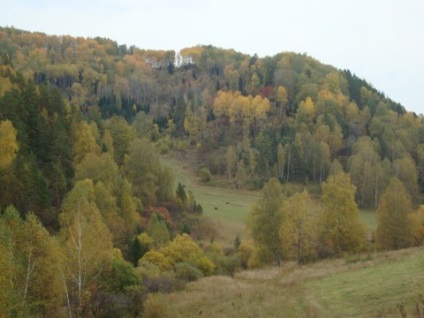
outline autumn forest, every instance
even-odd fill
[[[0,26],[0,287],[0,317],[154,317],[159,305],[151,295],[183,290],[187,283],[212,275],[232,275],[246,269],[278,266],[291,260],[300,265],[348,255],[401,249],[421,245],[424,239],[424,118],[407,110],[355,74],[326,65],[307,55],[288,52],[265,58],[211,46],[197,46],[175,51],[157,51],[119,44],[109,39],[49,35]],[[246,225],[250,235],[241,238],[236,232],[232,244],[220,241],[216,228],[205,215],[202,204],[165,162],[171,159],[189,165],[200,184],[258,193],[259,200],[249,209]],[[371,211],[378,225],[371,231],[358,214],[359,209]]]

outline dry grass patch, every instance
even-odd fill
[[[172,307],[173,317],[180,317],[225,317],[233,318],[244,317],[303,317],[302,298],[299,293],[299,289],[293,288],[288,294],[287,290],[282,290],[275,284],[258,280],[254,281],[245,281],[238,279],[234,279],[227,277],[209,277],[193,283],[189,285],[185,291],[169,295],[169,301],[174,304]],[[298,293],[300,296],[293,296]]]
[[[376,253],[370,256],[366,255],[322,261],[300,267],[295,262],[289,262],[280,267],[244,271],[236,274],[234,278],[219,276],[206,278],[190,284],[185,291],[172,294],[167,296],[171,304],[173,317],[332,317],[400,317],[397,306],[404,303],[410,318],[415,304],[424,290],[424,248],[414,248],[399,251]]]

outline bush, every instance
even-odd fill
[[[169,137],[167,135],[167,137],[159,139],[157,142],[157,148],[160,154],[168,154],[170,150],[172,141],[171,141]]]
[[[113,293],[124,293],[128,286],[136,285],[140,282],[136,274],[133,266],[128,262],[124,260],[120,259],[114,259],[110,265],[100,276],[99,285],[103,291]]]
[[[146,288],[149,293],[156,293],[160,292],[164,293],[168,293],[176,291],[181,290],[184,288],[185,284],[182,280],[175,277],[169,276],[160,276],[158,277],[148,277],[144,279],[144,284]]]
[[[174,150],[178,152],[185,153],[187,151],[188,147],[188,143],[186,141],[182,140],[174,140],[172,146],[173,150]]]
[[[142,279],[146,278],[157,277],[161,276],[162,272],[158,265],[148,262],[144,262],[146,263],[141,263],[136,269],[136,270],[138,274]]]
[[[174,268],[175,268],[175,272],[177,277],[184,280],[189,281],[194,281],[202,277],[204,277],[203,276],[202,272],[198,269],[187,263],[183,262],[181,263],[177,263]]]
[[[154,293],[156,294],[150,294],[147,299],[144,305],[144,313],[143,317],[150,318],[160,318],[169,317],[169,311],[166,300],[164,299],[163,295],[159,293]]]
[[[250,239],[249,241],[245,241],[241,243],[238,249],[237,255],[240,261],[241,266],[245,269],[249,268],[248,267],[249,260],[252,256],[254,250],[254,246],[252,241]]]
[[[253,251],[250,257],[249,257],[247,266],[250,268],[260,268],[262,267],[266,264],[272,263],[273,259],[273,256],[271,252],[267,249],[259,247],[254,247]]]
[[[103,291],[99,291],[93,295],[91,300],[92,306],[92,311],[91,309],[92,316],[101,318],[124,317],[139,317],[143,310],[143,303],[147,296],[146,290],[140,285],[126,287],[125,293],[112,293]]]
[[[193,255],[188,261],[190,264],[197,268],[206,276],[212,275],[215,270],[215,264],[208,258],[206,256],[201,254],[196,254],[198,255]]]
[[[159,267],[160,270],[163,271],[170,270],[172,267],[172,265],[167,257],[162,253],[158,251],[152,250],[146,253],[139,261],[139,266],[145,266],[149,264],[153,264]]]
[[[211,256],[210,257],[216,266],[215,272],[214,273],[218,275],[227,275],[232,277],[241,264],[239,258],[235,255],[225,256],[216,254]]]
[[[199,175],[202,182],[207,182],[211,181],[211,174],[210,170],[206,167],[204,167],[199,171]]]

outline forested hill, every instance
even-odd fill
[[[1,51],[3,62],[38,86],[41,94],[46,87],[57,88],[64,99],[65,108],[78,109],[84,118],[97,124],[102,135],[102,120],[122,115],[141,134],[146,134],[165,152],[168,147],[193,149],[206,174],[223,175],[237,188],[259,188],[271,177],[276,177],[285,182],[322,182],[332,170],[343,169],[351,174],[352,181],[357,187],[356,201],[361,207],[375,207],[391,176],[396,175],[405,185],[412,196],[417,199],[424,186],[424,130],[423,119],[409,112],[348,70],[340,70],[320,62],[304,54],[281,53],[274,56],[261,58],[210,46],[199,46],[183,49],[179,52],[143,50],[134,46],[127,47],[105,38],[86,39],[67,36],[52,36],[9,28],[0,28]],[[14,86],[3,73],[0,94]],[[71,164],[61,163],[66,179],[73,174]],[[9,115],[2,109],[1,119],[7,119]],[[118,162],[123,160],[124,150]]]
[[[378,209],[377,248],[394,249],[423,243],[423,207],[416,209],[424,189],[424,119],[411,113],[347,70],[342,71],[302,54],[287,53],[261,58],[210,46],[198,46],[175,51],[155,51],[125,46],[104,38],[89,39],[48,35],[0,27],[0,286],[9,286],[0,290],[0,316],[21,317],[39,316],[54,317],[137,317],[159,307],[151,293],[176,291],[189,281],[213,274],[233,275],[236,270],[294,259],[303,262],[362,250],[372,244],[365,239],[371,237],[359,219],[356,207]],[[263,189],[262,196],[250,211],[247,224],[253,241],[235,236],[234,247],[221,246],[209,219],[202,217],[203,208],[183,184],[175,184],[172,169],[162,164],[159,154],[174,154],[189,161],[190,169],[197,169],[200,181],[241,189]],[[306,186],[311,192],[294,193]]]

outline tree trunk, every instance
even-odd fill
[[[29,286],[29,283],[35,264],[32,264],[32,239],[30,243],[30,248],[28,256],[28,262],[27,266],[25,282],[24,293],[24,300],[25,302],[26,298]]]
[[[67,286],[65,277],[64,276],[62,269],[61,271],[61,277],[64,285],[66,297],[68,310],[69,316],[71,318],[72,318],[72,312],[71,305],[70,301],[69,294]]]

